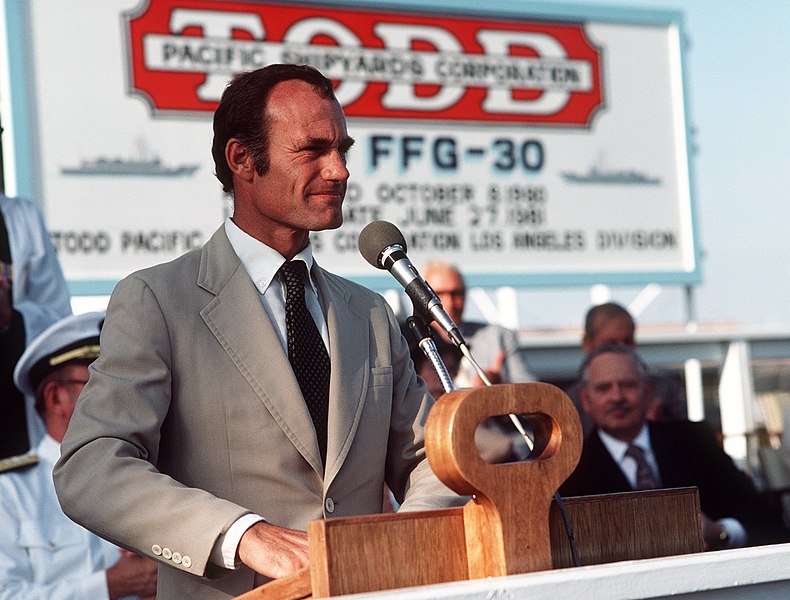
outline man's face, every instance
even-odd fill
[[[594,335],[590,338],[584,337],[583,350],[585,354],[596,348],[609,344],[623,344],[630,347],[635,347],[635,338],[634,340],[635,329],[633,321],[629,318],[625,316],[615,316],[596,326]]]
[[[425,275],[426,280],[434,291],[442,304],[445,310],[450,317],[456,324],[460,324],[464,308],[466,291],[463,279],[453,269],[439,268],[428,271]]]
[[[271,91],[267,106],[270,122],[268,151],[270,159],[270,169],[263,175],[254,174],[250,197],[250,206],[234,215],[234,219],[241,217],[237,224],[252,235],[265,241],[281,236],[298,235],[306,237],[309,232],[337,228],[343,223],[342,207],[349,175],[346,165],[346,153],[354,141],[348,136],[345,117],[337,100],[322,97],[310,84],[300,80],[291,80],[277,84]]]
[[[651,399],[648,387],[636,364],[630,356],[617,353],[606,352],[593,358],[588,367],[588,380],[580,390],[580,397],[585,410],[599,427],[617,439],[629,442],[638,434],[645,422]]]
[[[70,364],[63,367],[57,379],[59,388],[61,389],[61,403],[60,408],[67,423],[71,420],[76,404],[78,398],[89,378],[89,371],[87,366],[79,364]]]

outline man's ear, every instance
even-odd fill
[[[63,410],[63,401],[61,391],[63,388],[57,381],[51,380],[45,384],[41,392],[42,394],[44,411],[47,416],[62,416],[61,414]]]
[[[586,384],[583,384],[579,387],[578,392],[582,407],[586,413],[589,413],[589,396],[586,389]]]
[[[228,165],[234,176],[248,182],[252,180],[255,172],[254,158],[250,152],[247,146],[235,138],[231,138],[227,143],[225,149],[225,157]]]

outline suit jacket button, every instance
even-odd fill
[[[175,551],[172,555],[172,561],[176,564],[181,564],[183,559],[181,554]]]
[[[188,556],[184,556],[182,557],[182,561],[181,563],[184,568],[190,568],[192,564],[191,558]]]
[[[162,554],[163,558],[170,560],[172,558],[173,554],[171,550],[171,549],[165,547],[165,548],[162,549]]]
[[[156,544],[152,546],[152,553],[157,556],[163,555],[162,554],[162,547]]]
[[[332,498],[328,497],[327,497],[324,504],[326,512],[330,514],[334,512],[335,508],[335,504]]]

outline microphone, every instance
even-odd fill
[[[406,255],[407,244],[400,230],[394,225],[386,221],[373,221],[364,227],[360,233],[358,243],[360,253],[366,261],[376,268],[389,271],[404,288],[418,313],[428,322],[436,321],[458,348],[466,345],[458,327],[444,309],[440,301],[428,284],[419,274],[417,270]]]

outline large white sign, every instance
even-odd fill
[[[33,0],[6,6],[9,28],[26,20],[30,26],[25,48],[9,47],[9,61],[24,61],[31,75],[23,93],[11,83],[12,100],[36,107],[25,120],[14,119],[14,135],[31,135],[34,157],[16,156],[18,174],[38,193],[68,278],[77,282],[107,282],[106,288],[132,270],[174,257],[205,242],[228,212],[210,157],[211,114],[230,75],[275,62],[311,63],[333,79],[356,143],[348,159],[352,177],[345,206],[345,224],[338,230],[313,235],[320,264],[374,286],[392,285],[358,256],[357,234],[370,220],[387,219],[402,229],[415,264],[438,255],[460,264],[473,284],[524,285],[667,282],[692,283],[699,279],[691,205],[678,23],[670,18],[658,23],[632,19],[590,20],[580,13],[539,20],[529,14],[498,16],[493,8],[483,18],[462,3],[453,14],[409,11],[402,6],[360,9],[322,4],[189,0],[103,0],[68,3]]]

